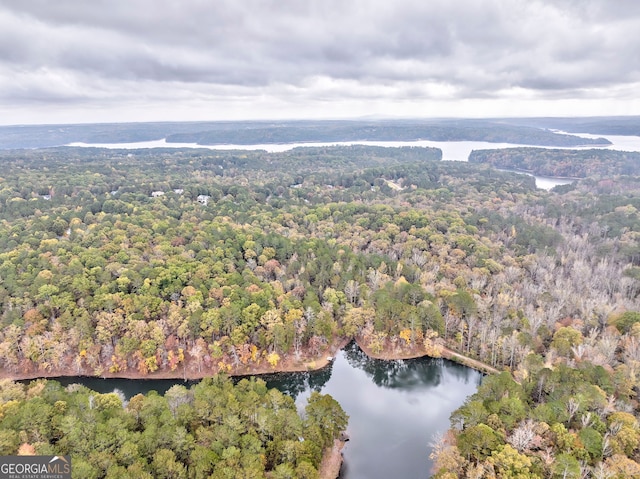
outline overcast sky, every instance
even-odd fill
[[[0,5],[0,124],[116,121],[392,117],[455,117],[617,115],[640,114],[640,0],[230,0],[3,0]]]

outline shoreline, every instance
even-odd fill
[[[336,479],[339,477],[343,460],[342,450],[347,442],[340,439],[335,439],[333,446],[325,449],[323,454],[323,458],[318,469],[318,474],[320,479]]]
[[[519,168],[513,168],[499,167],[489,164],[489,166],[499,171],[516,173],[529,175],[535,177],[546,178],[556,180],[565,180],[578,181],[583,180],[588,177],[577,177],[557,176],[541,173],[537,173],[532,170],[528,170]],[[483,164],[482,162],[477,164]]]
[[[73,377],[81,377],[103,379],[157,380],[174,380],[197,381],[217,374],[221,371],[215,371],[210,368],[202,368],[198,371],[193,364],[188,363],[183,367],[179,367],[175,370],[160,370],[146,374],[142,374],[135,370],[112,373],[107,371],[99,374],[92,373],[87,367],[79,371],[59,370],[47,371],[36,370],[23,373],[16,373],[10,372],[5,369],[0,369],[0,379],[7,379],[15,381],[24,381],[42,379],[51,379]],[[303,372],[319,370],[327,366],[330,362],[329,357],[335,357],[336,353],[347,345],[353,339],[341,338],[328,346],[318,358],[303,358],[299,360],[292,358],[285,359],[282,364],[274,368],[269,365],[266,361],[260,364],[238,367],[224,373],[231,377],[242,377],[277,373],[294,372]]]
[[[355,340],[357,344],[364,353],[371,358],[383,360],[395,360],[414,359],[424,357],[428,357],[437,358],[427,353],[423,348],[415,347],[409,350],[404,349],[391,351],[387,348],[380,353],[374,353],[362,343],[362,338],[358,337]],[[499,374],[501,371],[487,364],[464,355],[442,345],[440,357],[465,366],[485,374]]]
[[[434,357],[426,352],[422,347],[403,348],[392,350],[388,347],[379,353],[375,353],[363,343],[362,337],[352,338],[342,338],[329,345],[318,358],[305,358],[298,360],[288,358],[280,365],[275,368],[271,367],[268,363],[234,368],[225,373],[232,377],[242,377],[278,373],[315,371],[326,367],[330,362],[329,357],[335,357],[337,352],[341,350],[353,340],[369,358],[391,361],[427,357]],[[142,374],[135,370],[112,373],[108,371],[98,375],[85,368],[80,371],[32,371],[25,373],[13,373],[0,368],[0,379],[7,379],[15,381],[21,381],[75,377],[110,379],[151,380],[173,380],[196,381],[219,373],[209,368],[204,368],[197,372],[193,364],[188,364],[182,368],[178,368],[174,371],[164,370],[146,374]],[[485,374],[495,374],[501,371],[487,364],[469,357],[443,346],[440,357],[471,368]]]
[[[351,341],[355,341],[362,351],[370,358],[389,361],[420,358],[421,357],[434,357],[426,352],[422,346],[414,346],[410,348],[395,348],[387,347],[379,353],[373,353],[365,344],[361,337],[354,338],[342,338],[329,345],[317,359],[307,358],[296,361],[291,358],[284,360],[280,367],[273,368],[267,363],[248,367],[238,368],[227,373],[230,377],[240,377],[287,372],[302,372],[319,370],[327,366],[335,357],[336,353],[346,347]],[[145,375],[142,375],[136,371],[116,373],[106,373],[101,375],[87,374],[61,374],[57,371],[37,371],[21,375],[15,374],[9,374],[4,370],[0,370],[0,379],[7,379],[15,381],[22,381],[42,379],[53,379],[68,377],[80,377],[110,379],[151,380],[199,380],[217,373],[210,371],[187,371],[189,363],[183,371],[159,371]],[[322,460],[318,469],[319,479],[338,479],[344,460],[342,451],[348,439],[335,439],[333,446],[327,447],[323,452]],[[486,364],[458,353],[446,347],[442,347],[440,357],[471,368],[485,374],[493,374],[501,372]]]

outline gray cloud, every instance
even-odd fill
[[[640,81],[640,2],[633,0],[523,0],[397,1],[279,0],[218,1],[190,0],[85,1],[5,0],[0,7],[0,103],[18,110],[23,102],[32,105],[84,105],[88,108],[128,108],[135,105],[180,101],[243,105],[288,105],[295,100],[317,105],[323,102],[382,101],[418,100],[444,102],[510,98],[505,92],[524,91],[528,99],[581,99],[588,91],[606,98],[621,97]]]

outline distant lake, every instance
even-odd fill
[[[264,150],[268,152],[282,152],[301,147],[316,147],[362,145],[386,147],[403,147],[407,146],[420,147],[433,147],[441,149],[443,154],[443,161],[467,161],[472,150],[500,149],[518,147],[533,147],[553,149],[579,149],[602,148],[624,151],[640,151],[640,136],[626,136],[606,135],[613,144],[600,146],[590,145],[582,147],[557,147],[515,144],[507,143],[494,143],[479,141],[454,141],[446,142],[425,140],[405,141],[362,141],[307,143],[261,144],[245,145],[201,145],[194,143],[167,143],[166,139],[129,143],[71,143],[66,146],[107,148],[114,149],[169,148],[195,148],[217,150]],[[570,179],[534,176],[536,180],[536,186],[541,189],[550,189],[555,186],[572,183]],[[588,138],[597,138],[603,135],[594,135],[578,133],[570,133],[576,136]]]
[[[542,176],[538,176],[528,172],[509,169],[503,168],[496,168],[500,171],[502,171],[521,174],[534,177],[536,186],[539,189],[550,190],[556,186],[571,184],[575,181],[574,179],[555,177]]]
[[[345,460],[341,479],[426,479],[430,477],[431,463],[429,455],[434,436],[450,428],[449,416],[467,397],[476,392],[483,376],[478,372],[446,360],[427,358],[393,361],[374,360],[366,356],[354,342],[338,353],[332,364],[321,370],[310,372],[272,374],[260,376],[268,385],[292,396],[299,408],[303,408],[313,390],[331,394],[341,405],[350,417],[348,431],[351,439],[343,450]],[[62,384],[80,383],[103,394],[118,389],[128,398],[138,393],[153,390],[163,393],[174,384],[185,384],[177,380],[136,380],[84,378],[64,378],[59,380]]]
[[[604,137],[610,141],[612,145],[604,145],[598,148],[612,149],[621,151],[638,152],[640,151],[640,136],[628,135],[598,135],[586,133],[577,133],[567,132],[560,130],[552,130],[554,133],[565,134],[582,137],[582,138],[595,139],[602,137]]]
[[[532,145],[524,145],[505,143],[495,143],[476,141],[455,141],[445,142],[425,140],[405,141],[367,141],[329,142],[285,143],[238,145],[231,144],[203,145],[195,143],[168,143],[165,139],[149,141],[128,143],[71,143],[66,146],[107,148],[114,149],[165,148],[196,148],[226,151],[227,150],[246,150],[250,151],[261,150],[269,152],[282,152],[301,147],[316,147],[360,145],[386,147],[434,147],[443,150],[443,161],[467,161],[471,150],[506,148]]]

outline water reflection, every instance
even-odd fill
[[[350,416],[349,431],[352,439],[344,449],[345,467],[341,477],[347,479],[426,478],[430,476],[429,444],[435,434],[445,431],[449,426],[449,416],[464,400],[467,396],[475,392],[481,379],[479,373],[449,361],[424,358],[400,361],[385,361],[368,358],[355,344],[350,344],[336,359],[333,374],[323,390],[336,398]]]
[[[121,392],[127,400],[137,394],[146,394],[151,391],[155,391],[162,395],[175,384],[182,384],[188,388],[200,381],[185,381],[177,379],[149,380],[117,379],[106,379],[91,377],[63,377],[59,378],[51,378],[66,387],[71,384],[80,384],[92,390],[102,394],[114,392]]]
[[[343,350],[347,361],[352,367],[365,371],[377,386],[394,389],[399,388],[409,390],[427,384],[437,387],[440,383],[443,371],[441,359],[424,358],[417,360],[401,360],[389,361],[374,359],[367,356],[355,343],[352,343]]]
[[[340,403],[350,417],[349,432],[351,439],[343,451],[345,460],[340,478],[345,479],[426,478],[430,476],[429,444],[433,436],[448,429],[450,415],[467,397],[475,392],[481,380],[480,373],[446,360],[426,358],[395,361],[370,359],[354,342],[338,354],[334,363],[325,369],[297,376],[289,374],[269,375],[266,379],[270,386],[295,393],[296,402],[301,409],[313,389],[330,394]]]
[[[261,375],[260,378],[266,381],[268,388],[276,388],[282,392],[290,396],[295,400],[302,394],[306,397],[313,391],[321,392],[323,388],[332,376],[333,362],[320,370],[308,372],[282,373],[277,373]]]

